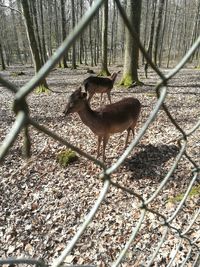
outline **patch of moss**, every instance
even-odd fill
[[[133,80],[130,74],[127,74],[124,78],[123,76],[122,82],[121,80],[120,84],[126,86],[124,87],[128,87],[132,85],[134,81]]]
[[[21,71],[19,72],[13,72],[10,74],[14,77],[25,75],[25,73]]]
[[[128,88],[134,86],[138,86],[136,85],[140,86],[144,85],[144,83],[138,80],[135,80],[133,79],[131,74],[126,74],[125,78],[124,76],[120,83],[120,85],[122,85]]]
[[[57,160],[62,167],[67,167],[69,164],[74,162],[78,160],[78,157],[75,152],[70,149],[66,150],[64,150],[60,152],[57,156]]]
[[[37,94],[48,93],[46,94],[50,93],[50,90],[44,86],[39,86],[35,89],[35,93]]]
[[[106,76],[104,77],[109,76],[111,75],[109,71],[107,70],[101,70],[99,74],[97,75],[100,76],[104,76],[102,77]]]
[[[146,93],[146,96],[151,97],[155,97],[156,95],[156,93],[154,92],[153,92]]]
[[[58,67],[62,69],[64,69],[68,68],[68,65],[65,66],[62,61],[61,63],[60,61],[60,63]]]
[[[196,197],[198,196],[199,198],[200,194],[200,185],[196,185],[198,186],[193,186],[188,196],[191,197]],[[174,204],[181,201],[183,199],[184,195],[185,194],[178,194],[178,195],[174,197],[169,199],[168,202],[174,203]]]

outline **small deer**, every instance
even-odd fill
[[[79,115],[83,123],[89,127],[94,134],[98,136],[97,157],[99,157],[100,153],[100,147],[103,140],[103,161],[105,161],[105,151],[110,135],[127,130],[127,135],[125,145],[125,149],[129,140],[130,131],[132,131],[134,137],[134,130],[140,113],[141,105],[138,99],[131,97],[123,99],[115,103],[107,105],[99,110],[93,110],[91,109],[87,98],[87,94],[81,90],[81,86],[80,88],[73,92],[69,98],[68,102],[64,111],[65,116],[66,115],[77,112]]]
[[[109,77],[105,77],[91,76],[87,78],[83,81],[83,84],[85,88],[85,90],[88,94],[89,95],[88,100],[90,104],[91,99],[95,93],[100,93],[101,95],[101,103],[102,101],[102,97],[103,93],[107,93],[108,99],[110,102],[111,104],[111,89],[112,89],[117,76],[120,71],[119,72],[115,72]]]

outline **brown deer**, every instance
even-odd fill
[[[68,102],[64,111],[65,116],[66,115],[77,112],[79,115],[83,123],[89,127],[94,134],[98,136],[97,158],[100,154],[100,145],[103,140],[103,161],[105,161],[105,149],[110,135],[127,130],[127,136],[125,144],[125,148],[127,145],[130,132],[131,130],[134,137],[134,129],[136,125],[139,115],[141,107],[139,100],[131,97],[123,99],[115,103],[106,106],[98,110],[92,110],[89,104],[86,93],[81,91],[81,87],[73,92],[69,98]]]
[[[109,77],[105,77],[91,76],[87,78],[83,81],[83,84],[85,88],[85,90],[88,94],[89,95],[88,100],[90,104],[91,99],[95,93],[100,93],[101,95],[101,103],[102,101],[102,97],[103,93],[107,93],[108,98],[111,104],[111,89],[112,89],[117,76],[120,71],[119,72],[115,72]]]

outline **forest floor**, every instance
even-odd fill
[[[17,257],[39,258],[50,264],[60,254],[72,238],[95,202],[102,188],[103,184],[99,177],[101,169],[82,156],[78,156],[78,160],[64,168],[58,164],[57,157],[58,153],[66,147],[45,134],[30,127],[32,157],[27,160],[22,157],[22,145],[23,137],[21,133],[0,166],[0,258]],[[114,261],[129,238],[141,215],[140,203],[139,199],[115,187],[111,187],[94,218],[66,260],[66,264],[95,264],[99,266],[109,266]],[[111,177],[117,183],[134,191],[145,199],[149,198],[156,190],[173,164],[180,150],[176,140],[180,137],[180,133],[171,122],[164,111],[160,110],[154,121],[150,126],[138,144],[119,169],[114,172]],[[29,95],[27,100],[29,105],[31,118],[89,154],[96,157],[96,147],[97,139],[93,134],[81,121],[76,113],[65,118],[62,113],[67,102],[68,97],[82,82],[89,75],[83,67],[77,70],[63,69],[54,69],[47,78],[50,89],[64,93],[46,93],[40,94],[33,92]],[[183,69],[169,82],[168,93],[165,103],[173,117],[183,130],[187,132],[196,124],[200,117],[200,71],[192,68]],[[148,208],[161,214],[167,218],[172,216],[180,203],[193,177],[191,171],[194,167],[184,156],[168,182],[155,199],[151,201]],[[148,261],[164,233],[164,227],[159,224],[161,218],[154,213],[149,211],[145,217],[140,230],[125,257],[122,266],[144,266]],[[146,80],[143,71],[139,69],[140,79],[144,82],[144,86],[125,89],[116,85],[111,94],[113,102],[128,96],[133,96],[139,99],[143,106],[136,130],[136,134],[147,119],[157,100],[155,92],[155,86],[159,79],[151,70]],[[170,224],[180,230],[186,230],[200,206],[200,191],[198,181],[194,181],[193,192]],[[15,118],[11,108],[14,96],[9,90],[0,85],[0,143],[10,131]],[[166,266],[175,251],[180,240],[176,230],[170,229],[153,266]],[[5,78],[19,86],[24,85],[33,75],[34,71],[32,67],[24,66],[13,66],[0,74]],[[106,151],[107,158],[106,162],[108,166],[112,165],[124,151],[125,133],[113,135],[110,139]],[[187,153],[199,167],[200,143],[200,128],[188,138]],[[176,258],[177,267],[183,261],[188,252],[188,242],[183,241]],[[199,217],[186,235],[193,241],[200,233],[200,218]],[[92,107],[98,107],[100,97],[96,96],[92,100]],[[189,266],[196,259],[191,257],[185,266]],[[111,67],[109,71],[120,70],[120,67]],[[121,72],[115,84],[121,79]],[[16,75],[23,71],[23,75]],[[194,248],[192,255],[196,255]],[[164,73],[170,71],[165,69]]]

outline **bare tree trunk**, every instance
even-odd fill
[[[153,45],[154,36],[155,30],[154,31],[155,27],[155,22],[156,6],[157,0],[153,0],[153,4],[152,2],[153,7],[153,11],[152,11],[153,13],[151,24],[150,34],[148,47],[147,50],[148,53],[150,58],[152,59]]]
[[[79,60],[80,64],[83,64],[82,59],[83,61],[84,54],[84,50],[83,39],[83,35],[81,32],[80,36],[79,47]],[[83,13],[83,2],[81,1],[79,2],[80,6],[80,17],[82,17]]]
[[[108,43],[108,9],[108,0],[106,0],[104,3],[103,13],[102,22],[102,64],[101,68],[100,75],[105,76],[111,75],[110,74],[109,70],[108,72],[108,67],[107,63],[108,59],[107,55]]]
[[[158,45],[160,42],[160,36],[161,24],[163,15],[164,5],[164,1],[166,0],[161,0],[159,1],[158,14],[158,19],[155,35],[155,42],[154,57],[154,62],[157,66],[158,49]]]
[[[13,10],[11,10],[11,14],[13,26],[14,35],[16,48],[18,60],[22,63],[22,59],[19,45],[19,40],[16,27],[17,23],[16,22],[15,16]],[[10,6],[12,5],[11,0],[8,2],[10,2]]]
[[[114,31],[116,34],[114,34],[114,38],[113,43],[114,41],[113,54],[113,64],[115,64],[117,60],[118,57],[119,59],[118,50],[117,52],[118,46],[118,35],[117,33],[119,32],[119,23],[118,25],[119,21],[119,14],[118,16],[119,12],[118,14],[117,10],[116,8],[116,25],[114,29]]]
[[[175,42],[175,45],[173,53],[173,60],[176,60],[178,52],[179,51],[181,51],[182,40],[183,32],[184,24],[180,22],[179,22],[177,26],[176,34],[174,38]]]
[[[39,29],[37,17],[37,12],[36,1],[30,1],[30,6],[32,13],[32,23],[34,24],[33,31],[34,29],[34,34],[37,44],[40,59],[42,63],[43,65],[44,63],[44,59],[43,59],[41,43],[39,32]]]
[[[0,44],[0,56],[2,68],[3,71],[4,69],[5,71],[6,67],[3,54],[3,49],[1,43]]]
[[[91,64],[90,62],[91,66],[94,66],[94,61],[93,50],[93,46],[92,31],[92,25],[90,22],[89,29],[89,44],[90,52]]]
[[[126,28],[125,24],[122,18],[121,17],[120,15],[119,17],[119,40],[118,40],[120,47],[120,56],[123,60],[124,56],[125,46],[125,42]],[[127,8],[127,0],[125,0],[122,2],[122,6],[124,9],[125,11]],[[121,59],[120,64],[122,61]]]
[[[58,9],[57,0],[54,0],[54,4],[55,16],[55,35],[56,43],[56,47],[58,47],[61,42],[61,34],[58,33],[61,31],[58,24]],[[59,61],[59,68],[63,67],[61,65],[61,61]]]
[[[38,72],[42,66],[42,63],[39,54],[39,50],[37,44],[36,38],[34,33],[33,24],[31,20],[31,16],[30,12],[29,3],[27,0],[21,0],[22,7],[24,15],[25,20],[25,24],[28,38],[31,51],[35,69],[35,72]],[[41,81],[40,86],[47,88],[48,88],[48,86],[45,78]]]
[[[198,3],[196,3],[197,7],[196,6],[196,11],[193,23],[191,38],[191,41],[189,46],[193,46],[192,45],[195,40],[197,36],[197,33],[200,32],[199,30],[198,32],[198,25],[200,25],[199,21],[200,5],[200,0],[198,0]],[[195,54],[197,55],[198,55],[198,50],[192,55],[191,60],[192,62],[193,58],[194,60]],[[200,58],[199,61],[200,62]],[[198,64],[200,65],[200,63]]]
[[[97,34],[96,39],[96,64],[99,63],[100,57],[100,23],[99,12],[97,15],[97,31],[96,36]]]
[[[188,20],[186,12],[187,12],[186,0],[184,0],[184,8],[183,6],[184,14],[183,18],[184,20],[183,34],[182,37],[183,37],[182,41],[183,43],[182,56],[184,56],[187,50],[187,42],[186,38],[187,24],[187,20]]]
[[[160,67],[162,63],[163,53],[164,38],[166,30],[166,22],[167,14],[168,0],[164,0],[166,1],[165,8],[164,19],[163,24],[161,37],[160,44],[159,59],[159,65]]]
[[[139,81],[138,74],[138,69],[139,53],[139,49],[137,45],[137,44],[128,30],[129,29],[126,29],[125,42],[125,51],[124,64],[123,75],[122,79],[121,84],[124,85],[128,87],[136,85],[136,84],[139,85],[143,84]],[[140,26],[141,6],[141,0],[128,0],[127,3],[127,13],[129,17],[130,22],[138,35],[139,38],[140,34]]]
[[[76,69],[76,50],[75,41],[72,46],[72,69]],[[72,26],[74,29],[75,25],[75,9],[74,0],[71,0],[71,4],[72,20]]]
[[[146,48],[147,38],[147,32],[149,17],[149,7],[148,9],[149,2],[145,2],[147,3],[146,8],[145,16],[145,20],[144,35],[144,41],[143,45],[145,49]],[[143,54],[142,56],[142,61],[143,65],[145,62],[145,58]]]
[[[45,37],[44,22],[43,7],[43,0],[40,0],[39,3],[40,16],[41,24],[41,45],[43,60],[45,63],[47,60],[47,53],[45,43]],[[51,23],[50,26],[51,28]],[[51,52],[50,55],[51,57]],[[50,37],[51,39],[51,36]]]
[[[152,18],[150,30],[149,42],[148,44],[147,53],[148,53],[150,58],[152,59],[153,51],[153,43],[154,39],[155,27],[155,20],[156,10],[156,6],[157,0],[153,0],[152,4],[153,8],[152,14]],[[149,66],[148,62],[146,62],[145,66],[144,70],[145,68],[145,75],[147,79],[148,73],[148,66]]]
[[[173,42],[173,40],[175,28],[177,18],[178,8],[178,3],[176,3],[175,13],[174,14],[174,18],[173,25],[171,31],[171,36],[170,41],[169,50],[167,58],[167,67],[168,69],[169,65],[171,53]]]
[[[19,31],[19,39],[21,39],[22,45],[23,57],[24,55],[23,60],[26,62],[24,63],[28,63],[28,60],[30,56],[29,55],[29,50],[27,53],[27,42],[23,37],[23,35],[21,31]],[[23,25],[23,21],[21,18],[19,21],[19,26],[17,26],[21,29],[22,29],[24,24]],[[21,10],[21,5],[20,1],[22,0],[17,0],[17,6],[18,10]]]
[[[83,40],[84,49],[85,53],[84,62],[85,60],[85,64],[87,67],[88,63],[88,60],[87,62],[88,58],[87,45],[86,40]]]
[[[66,23],[65,8],[65,2],[64,0],[60,0],[61,10],[61,17],[62,33],[62,41],[64,41],[67,35],[66,31],[66,27],[67,21]],[[67,55],[64,55],[61,61],[63,63],[61,63],[63,68],[67,68],[68,67],[67,64]]]
[[[116,36],[117,31],[115,30],[116,20],[116,10],[115,3],[114,1],[112,15],[111,31],[111,40],[110,49],[109,60],[109,64],[110,66],[112,62],[113,64],[114,48],[114,35]]]

